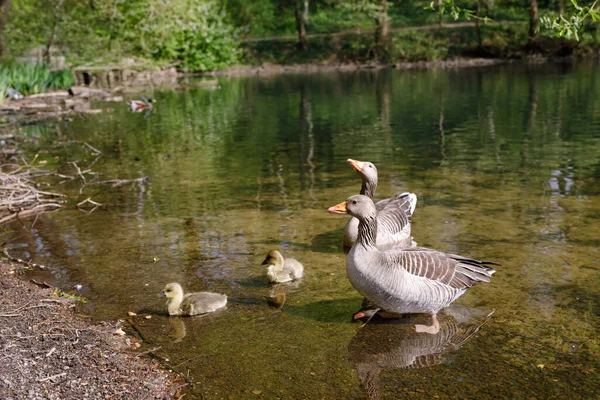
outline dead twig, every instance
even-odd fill
[[[84,183],[84,185],[87,181],[81,170],[77,164],[76,162],[69,162],[69,164],[72,164],[76,169],[79,176],[80,176]]]
[[[64,372],[62,373],[51,376],[38,380],[39,383],[43,382],[64,376],[68,373]]]
[[[96,153],[100,154],[104,154],[101,151],[88,144],[87,142],[84,142],[85,147],[86,146]]]
[[[5,257],[11,261],[26,265],[32,267],[37,268],[42,270],[46,270],[47,268],[46,266],[21,259],[13,256],[8,253],[8,249],[7,248],[3,248],[1,252]],[[40,285],[37,281],[36,283],[32,278],[32,282],[37,284]],[[47,287],[53,287],[47,284],[46,283]]]

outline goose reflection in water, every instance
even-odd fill
[[[451,305],[440,314],[440,330],[437,334],[417,333],[411,320],[420,316],[414,315],[400,319],[389,319],[383,318],[378,315],[367,325],[359,329],[349,344],[349,360],[355,365],[360,381],[361,387],[367,399],[380,399],[379,375],[381,371],[399,369],[412,369],[432,367],[448,360],[452,353],[456,351],[469,340],[473,338],[488,321],[494,311],[466,307],[458,305]]]

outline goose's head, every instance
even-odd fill
[[[366,161],[361,161],[350,159],[346,161],[351,165],[354,170],[356,170],[359,175],[364,182],[368,182],[372,184],[377,185],[378,181],[378,174],[377,169],[373,163]]]
[[[166,297],[167,299],[171,299],[184,296],[183,295],[183,290],[181,286],[177,283],[170,283],[165,286],[165,288],[158,294],[162,297]]]
[[[350,197],[344,202],[329,208],[328,212],[332,214],[349,214],[361,220],[368,217],[372,217],[376,215],[376,209],[374,203],[369,197],[362,195],[355,195]]]
[[[278,264],[279,260],[283,259],[281,253],[276,250],[271,250],[267,255],[263,262],[262,261],[262,265],[273,265]]]

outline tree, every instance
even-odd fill
[[[530,2],[529,17],[530,15],[529,24],[529,41],[530,43],[536,40],[538,35],[539,27],[539,19],[538,4],[537,0],[529,0]]]
[[[9,11],[11,6],[11,0],[0,0],[0,56],[3,56],[5,54],[4,37],[4,31],[6,24],[8,16]]]
[[[387,0],[379,0],[378,8],[378,12],[376,12],[376,22],[377,26],[376,31],[375,42],[377,46],[382,46],[386,43],[388,39],[389,29],[388,6]]]
[[[298,35],[298,44],[297,46],[299,50],[304,51],[306,50],[308,45],[307,41],[306,24],[308,21],[308,14],[309,0],[294,0],[295,12],[295,16]]]
[[[373,54],[375,59],[380,58],[385,52],[389,34],[389,23],[388,10],[389,4],[387,0],[349,0],[347,1],[341,1],[340,6],[346,9],[350,12],[358,13],[362,13],[375,20],[376,26],[374,38]]]

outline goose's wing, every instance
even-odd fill
[[[396,237],[396,240],[401,240],[406,237],[410,238],[411,225],[411,193],[403,193],[392,198],[386,203],[385,207],[378,212],[377,216],[378,230],[378,234],[390,235]]]
[[[410,274],[448,285],[453,288],[458,289],[465,289],[471,287],[479,282],[489,282],[491,276],[495,271],[491,266],[496,264],[488,262],[475,260],[426,248],[416,247],[417,248],[395,249],[382,253],[390,265],[406,270]]]
[[[417,204],[417,196],[413,193],[405,192],[390,198],[380,200],[375,203],[377,210],[380,211],[386,208],[391,202],[396,201],[400,199],[403,212],[412,217]]]
[[[223,294],[208,292],[198,292],[186,294],[182,303],[181,308],[184,313],[190,315],[201,314],[214,311],[219,308],[224,307],[227,301],[227,296]]]

